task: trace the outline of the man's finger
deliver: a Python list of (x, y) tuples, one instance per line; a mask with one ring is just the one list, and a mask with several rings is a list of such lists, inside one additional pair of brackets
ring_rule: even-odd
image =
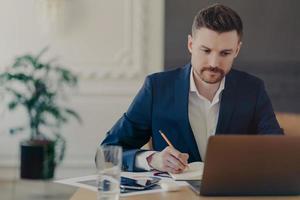
[(180, 161), (184, 166), (187, 166), (188, 162), (187, 163), (188, 158), (188, 154), (179, 152), (179, 151), (173, 148), (169, 148), (168, 151), (169, 153), (173, 155), (173, 157), (174, 157)]
[(176, 158), (172, 155), (171, 154), (167, 157), (167, 161), (171, 162), (174, 166), (176, 169), (182, 169), (182, 171), (185, 167), (186, 166), (182, 163)]
[(172, 163), (167, 161), (167, 163), (165, 167), (165, 171), (170, 172), (176, 174), (180, 173), (184, 170), (176, 169), (175, 169), (173, 164)]
[(173, 167), (174, 166), (173, 168), (177, 169), (181, 169), (181, 170), (185, 169), (186, 166), (182, 163), (176, 158), (172, 155), (170, 153), (167, 158), (166, 158), (168, 162), (172, 163)]
[(183, 161), (186, 166), (188, 163), (188, 161), (189, 155), (186, 153), (180, 153), (179, 157), (178, 158), (182, 163)]

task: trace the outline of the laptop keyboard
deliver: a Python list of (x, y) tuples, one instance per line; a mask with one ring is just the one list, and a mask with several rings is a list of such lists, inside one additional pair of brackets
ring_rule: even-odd
[(189, 184), (190, 187), (195, 193), (200, 194), (201, 181), (199, 180), (187, 180), (189, 181), (185, 181)]

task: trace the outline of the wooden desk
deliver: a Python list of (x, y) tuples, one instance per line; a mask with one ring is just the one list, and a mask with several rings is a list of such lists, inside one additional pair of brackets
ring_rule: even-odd
[[(0, 199), (3, 200), (44, 200), (42, 199), (49, 200), (69, 200), (78, 189), (78, 188), (73, 187), (60, 184), (54, 183), (50, 180), (51, 181), (41, 181), (35, 180), (37, 181), (27, 180), (0, 180)], [(92, 199), (95, 200), (97, 199)]]
[[(208, 197), (198, 196), (187, 187), (183, 187), (180, 191), (174, 192), (153, 193), (151, 194), (133, 196), (124, 198), (119, 198), (122, 200), (261, 200), (300, 200), (300, 195), (298, 196), (271, 196), (259, 197), (261, 196), (253, 197), (248, 197), (250, 196), (242, 197)], [(75, 193), (70, 200), (96, 200), (96, 192), (79, 188)]]
[[(85, 189), (72, 187), (56, 183), (49, 181), (26, 181), (22, 180), (12, 181), (0, 181), (0, 199), (7, 200), (40, 200), (44, 199), (51, 200), (96, 200), (96, 192)], [(300, 196), (277, 196), (255, 197), (208, 197), (198, 196), (187, 187), (182, 187), (181, 191), (173, 192), (169, 192), (155, 193), (143, 195), (131, 196), (132, 197), (121, 198), (121, 200), (261, 200), (300, 200)]]

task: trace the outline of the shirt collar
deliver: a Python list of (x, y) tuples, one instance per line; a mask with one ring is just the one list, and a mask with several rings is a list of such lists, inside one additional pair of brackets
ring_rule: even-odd
[[(219, 101), (221, 92), (224, 90), (225, 86), (225, 75), (224, 77), (221, 81), (220, 85), (213, 99), (212, 104), (217, 103)], [(202, 100), (203, 98), (206, 99), (200, 94), (199, 94), (198, 90), (197, 90), (193, 76), (193, 69), (192, 67), (190, 74), (190, 92), (195, 92), (199, 98), (200, 97)]]

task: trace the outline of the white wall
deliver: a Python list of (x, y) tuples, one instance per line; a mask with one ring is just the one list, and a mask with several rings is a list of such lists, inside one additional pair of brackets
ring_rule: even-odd
[[(163, 69), (163, 32), (164, 0), (65, 0), (64, 15), (57, 19), (57, 23), (45, 23), (46, 10), (39, 6), (40, 0), (1, 0), (0, 13), (0, 70), (11, 63), (14, 57), (28, 52), (36, 53), (46, 45), (50, 46), (49, 57), (58, 56), (61, 64), (70, 68), (80, 76), (80, 88), (69, 98), (69, 104), (79, 112), (83, 119), (83, 125), (79, 125), (74, 122), (66, 126), (62, 131), (67, 140), (67, 150), (64, 162), (58, 169), (58, 177), (67, 176), (63, 173), (64, 169), (77, 168), (94, 170), (93, 158), (96, 146), (103, 138), (106, 132), (113, 124), (126, 110), (133, 97), (141, 86), (146, 75)], [(21, 111), (13, 114), (3, 112), (5, 104), (0, 100), (1, 111), (0, 116), (0, 171), (0, 177), (3, 176), (5, 167), (9, 168), (18, 166), (19, 162), (18, 142), (29, 135), (23, 134), (16, 136), (10, 136), (6, 131), (11, 124), (27, 121)]]

